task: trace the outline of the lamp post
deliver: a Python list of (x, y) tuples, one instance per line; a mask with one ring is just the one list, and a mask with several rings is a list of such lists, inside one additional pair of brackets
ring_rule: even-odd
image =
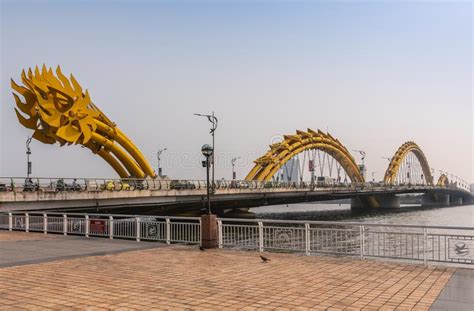
[(162, 153), (168, 149), (166, 148), (162, 148), (157, 151), (157, 168), (158, 176), (161, 177), (162, 177), (162, 169), (160, 165), (161, 157)]
[(27, 178), (28, 180), (31, 173), (32, 175), (32, 164), (30, 160), (31, 151), (30, 146), (30, 142), (31, 144), (32, 137), (28, 137), (27, 141), (26, 142), (26, 146), (27, 164)]
[(238, 159), (240, 159), (240, 157), (236, 157), (231, 159), (232, 171), (232, 179), (235, 180), (236, 178), (235, 164)]
[(366, 152), (363, 150), (353, 150), (354, 152), (358, 152), (360, 154), (362, 163), (363, 164), (359, 165), (359, 169), (362, 176), (365, 178), (365, 174), (366, 170), (364, 161), (366, 156)]
[(212, 135), (212, 156), (211, 160), (212, 166), (212, 185), (214, 188), (215, 172), (214, 166), (215, 162), (215, 132), (216, 130), (218, 125), (218, 121), (217, 116), (216, 118), (213, 111), (211, 115), (201, 114), (195, 113), (194, 115), (202, 117), (206, 117), (211, 124), (210, 134)]
[(206, 144), (202, 146), (201, 150), (206, 159), (206, 176), (207, 188), (206, 186), (207, 192), (207, 199), (208, 215), (211, 215), (211, 211), (210, 194), (210, 185), (209, 170), (210, 158), (213, 154), (213, 149), (210, 145)]

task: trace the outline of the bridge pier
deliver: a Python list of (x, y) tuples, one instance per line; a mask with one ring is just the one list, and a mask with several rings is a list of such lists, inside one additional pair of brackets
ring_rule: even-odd
[(360, 210), (374, 208), (390, 208), (388, 209), (400, 208), (400, 197), (393, 195), (381, 195), (377, 196), (357, 197), (351, 199), (351, 210)]
[(449, 206), (450, 204), (450, 195), (448, 194), (442, 194), (438, 193), (434, 194), (429, 194), (427, 193), (422, 196), (421, 204), (425, 207), (442, 206)]
[(376, 199), (379, 204), (380, 207), (383, 208), (388, 208), (393, 209), (400, 208), (400, 197), (393, 195), (383, 195), (381, 196), (377, 196)]
[(372, 196), (370, 200), (368, 197), (353, 197), (355, 198), (351, 198), (351, 210), (356, 211), (360, 210), (364, 210), (369, 209), (373, 207), (369, 202), (372, 201), (373, 204), (374, 199)]
[(455, 197), (454, 196), (450, 196), (450, 205), (463, 205), (463, 197), (459, 196)]

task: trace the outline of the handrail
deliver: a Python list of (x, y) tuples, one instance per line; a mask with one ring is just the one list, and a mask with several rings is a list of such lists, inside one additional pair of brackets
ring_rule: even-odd
[(108, 216), (116, 217), (137, 218), (135, 217), (146, 218), (172, 219), (181, 220), (199, 220), (202, 218), (198, 217), (176, 216), (167, 216), (149, 215), (127, 214), (111, 214), (89, 213), (60, 212), (38, 211), (13, 211), (9, 212), (0, 212), (0, 215), (6, 215), (10, 214), (15, 215), (24, 215), (26, 212), (30, 215), (45, 215), (43, 214), (52, 215), (57, 215), (80, 216), (93, 216), (110, 217)]
[[(183, 179), (165, 180), (160, 180), (129, 178), (118, 179), (98, 178), (56, 178), (34, 177), (29, 178), (21, 177), (0, 177), (0, 192), (72, 191), (76, 192), (85, 191), (125, 191), (142, 190), (165, 191), (173, 190), (177, 191), (182, 190), (197, 190), (206, 189), (206, 182), (202, 180), (187, 180)], [(297, 191), (301, 189), (308, 191), (318, 191), (324, 189), (341, 192), (348, 191), (362, 191), (371, 190), (375, 191), (384, 190), (429, 190), (429, 189), (462, 191), (471, 194), (467, 189), (461, 188), (455, 185), (443, 186), (435, 186), (424, 184), (388, 184), (381, 182), (351, 183), (339, 183), (311, 182), (299, 181), (295, 182), (273, 181), (221, 180), (217, 180), (212, 186), (215, 190), (236, 189), (247, 189), (251, 191), (257, 189), (266, 191), (272, 189), (284, 189)]]
[[(403, 260), (422, 261), (425, 266), (430, 262), (439, 262), (455, 264), (474, 264), (474, 257), (468, 253), (456, 249), (464, 249), (467, 241), (474, 241), (474, 227), (380, 224), (356, 222), (255, 219), (217, 218), (217, 247), (222, 248), (237, 248), (252, 249), (261, 252), (266, 251), (279, 250), (303, 253), (307, 255), (316, 254), (332, 254), (359, 258), (363, 260), (367, 258), (385, 258)], [(142, 240), (169, 243), (198, 244), (202, 246), (202, 220), (198, 217), (179, 217), (167, 216), (82, 213), (34, 212), (0, 212), (0, 229), (12, 231), (38, 232), (89, 237), (93, 236), (111, 239), (135, 239), (138, 243)], [(417, 230), (404, 230), (410, 228)]]
[(438, 229), (445, 229), (468, 230), (474, 230), (474, 227), (461, 227), (451, 226), (429, 225), (420, 225), (398, 224), (374, 223), (354, 222), (332, 221), (317, 221), (295, 220), (287, 220), (265, 219), (251, 219), (229, 218), (219, 218), (223, 222), (233, 222), (256, 223), (260, 222), (265, 223), (290, 224), (298, 224), (304, 226), (305, 224), (324, 225), (340, 225), (349, 226), (353, 225), (356, 226), (360, 225), (376, 227), (392, 227), (415, 228)]
[[(298, 224), (303, 226), (307, 224), (319, 225), (356, 226), (362, 225), (376, 227), (392, 227), (415, 228), (438, 229), (472, 230), (474, 230), (474, 227), (445, 226), (443, 225), (421, 225), (399, 224), (375, 223), (356, 222), (334, 221), (295, 220), (262, 219), (223, 218), (218, 218), (218, 220), (224, 223), (226, 222), (257, 223), (290, 224)], [(79, 216), (98, 216), (107, 218), (111, 216), (113, 217), (132, 218), (140, 217), (141, 218), (151, 218), (177, 220), (192, 220), (197, 221), (201, 219), (200, 217), (174, 216), (147, 215), (127, 214), (111, 214), (89, 213), (51, 212), (47, 211), (14, 211), (10, 212), (0, 212), (0, 215), (23, 215), (27, 214), (32, 215), (56, 215)]]

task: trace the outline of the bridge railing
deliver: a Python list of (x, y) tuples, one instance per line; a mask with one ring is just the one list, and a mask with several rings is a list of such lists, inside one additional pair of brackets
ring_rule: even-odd
[[(430, 262), (463, 264), (474, 265), (474, 227), (430, 226), (379, 224), (349, 222), (267, 220), (229, 219), (219, 218), (217, 223), (219, 248), (244, 249), (259, 251), (289, 252), (302, 253), (308, 255), (326, 255), (345, 256), (362, 259), (375, 258), (416, 261), (426, 264)], [(95, 237), (141, 240), (168, 243), (201, 244), (201, 219), (197, 217), (175, 217), (132, 215), (64, 213), (36, 213), (0, 213), (0, 229), (8, 230), (26, 231)]]
[[(42, 192), (46, 193), (65, 192), (80, 192), (87, 191), (91, 192), (149, 190), (156, 191), (185, 191), (200, 190), (204, 191), (206, 188), (206, 181), (202, 180), (175, 180), (153, 179), (135, 179), (131, 178), (125, 179), (76, 178), (47, 178), (33, 177), (29, 178), (19, 177), (0, 177), (0, 192)], [(212, 186), (212, 191), (219, 190), (237, 189), (243, 191), (264, 190), (262, 191), (285, 190), (299, 190), (312, 191), (321, 190), (344, 191), (376, 190), (430, 188), (441, 188), (422, 184), (400, 184), (394, 185), (381, 182), (353, 183), (325, 183), (301, 181), (296, 182), (266, 181), (224, 180), (216, 180)], [(448, 189), (461, 189), (450, 185)]]
[(260, 251), (296, 252), (308, 255), (327, 254), (339, 256), (348, 256), (362, 259), (369, 258), (385, 258), (401, 260), (418, 261), (425, 263), (434, 262), (465, 264), (474, 264), (474, 227), (423, 226), (409, 225), (369, 224), (347, 222), (303, 221), (266, 220), (220, 219), (218, 223), (219, 231), (219, 248), (249, 249)]

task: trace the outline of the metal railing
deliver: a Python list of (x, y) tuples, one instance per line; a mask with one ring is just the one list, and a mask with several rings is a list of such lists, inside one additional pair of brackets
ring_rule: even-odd
[[(0, 192), (43, 192), (47, 193), (64, 192), (78, 192), (89, 191), (93, 192), (110, 191), (161, 190), (166, 191), (175, 190), (179, 191), (186, 190), (206, 190), (206, 180), (174, 180), (152, 179), (135, 179), (131, 178), (125, 179), (81, 178), (48, 178), (34, 177), (30, 178), (18, 177), (0, 177)], [(277, 189), (287, 190), (298, 189), (308, 191), (326, 190), (327, 191), (350, 191), (373, 190), (414, 189), (453, 189), (466, 191), (465, 189), (459, 188), (451, 185), (446, 187), (434, 186), (423, 184), (386, 184), (382, 182), (350, 183), (339, 183), (335, 182), (329, 183), (298, 181), (300, 182), (264, 181), (228, 180), (216, 180), (212, 186), (213, 190), (237, 189), (246, 190), (256, 190), (254, 189), (267, 190)]]
[(404, 260), (428, 262), (436, 262), (474, 264), (474, 227), (419, 226), (411, 225), (370, 224), (345, 222), (262, 220), (218, 219), (219, 235), (219, 248), (253, 249), (260, 251), (279, 251), (304, 253), (308, 255), (317, 254), (326, 254), (366, 258), (386, 258)]
[(46, 233), (57, 233), (67, 235), (78, 235), (88, 237), (94, 236), (101, 237), (127, 239), (157, 241), (163, 242), (168, 244), (172, 243), (201, 244), (201, 230), (199, 217), (179, 217), (151, 216), (100, 214), (62, 213), (0, 213), (0, 229), (26, 231), (26, 232), (33, 231)]
[[(474, 227), (427, 226), (379, 224), (372, 224), (348, 222), (266, 220), (233, 219), (219, 219), (218, 220), (218, 248), (246, 249), (260, 251), (272, 251), (304, 253), (308, 255), (329, 255), (356, 257), (361, 259), (372, 258), (384, 258), (422, 262), (426, 264), (430, 262), (465, 264), (474, 265)], [(90, 237), (97, 237), (154, 241), (170, 244), (174, 243), (201, 244), (201, 219), (197, 217), (176, 217), (100, 214), (26, 213), (0, 213), (0, 229), (52, 233)]]

